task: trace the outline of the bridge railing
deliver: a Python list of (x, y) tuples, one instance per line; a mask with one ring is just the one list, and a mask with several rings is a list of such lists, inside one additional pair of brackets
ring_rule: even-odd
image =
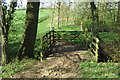
[(82, 31), (55, 31), (54, 33), (54, 37), (55, 41), (69, 41), (76, 40), (80, 40), (82, 36), (80, 36), (84, 34), (83, 33)]
[(55, 44), (55, 42), (60, 41), (64, 41), (62, 40), (67, 41), (76, 41), (74, 40), (79, 41), (80, 41), (81, 37), (81, 33), (83, 37), (83, 32), (81, 31), (57, 31), (51, 30), (53, 31), (50, 31), (44, 35), (41, 39), (41, 49), (42, 49), (40, 53), (40, 58), (42, 61), (42, 58), (47, 57), (50, 53), (52, 49)]
[(90, 49), (91, 53), (96, 61), (97, 62), (98, 62), (98, 58), (99, 54), (98, 56), (99, 44), (99, 39), (95, 37), (93, 37), (93, 40), (90, 45)]
[[(43, 36), (41, 42), (41, 46), (42, 50), (40, 54), (40, 58), (42, 61), (42, 58), (46, 58), (50, 53), (53, 47), (57, 41), (79, 41), (84, 40), (85, 42), (86, 38), (85, 40), (86, 36), (85, 38), (86, 35), (85, 32), (81, 31), (57, 31), (51, 30), (53, 31), (50, 31)], [(96, 60), (97, 62), (98, 60), (98, 52), (99, 46), (98, 48), (99, 40), (99, 39), (94, 37), (92, 42), (89, 44), (89, 48), (91, 51), (93, 56)]]
[(41, 39), (42, 39), (41, 42), (41, 47), (42, 51), (40, 53), (40, 59), (43, 60), (41, 59), (45, 57), (46, 58), (50, 53), (53, 47), (57, 41), (77, 41), (79, 44), (79, 42), (83, 42), (84, 40), (85, 46), (86, 44), (89, 50), (90, 48), (91, 53), (96, 61), (97, 63), (99, 60), (99, 56), (102, 55), (99, 50), (100, 50), (99, 47), (100, 40), (97, 38), (93, 36), (92, 37), (92, 32), (84, 31), (57, 31), (51, 30), (53, 31), (50, 31), (44, 35)]
[(42, 58), (43, 57), (47, 57), (47, 56), (51, 50), (54, 45), (55, 45), (54, 36), (54, 30), (50, 31), (44, 35), (41, 39), (41, 46), (42, 50), (40, 54)]

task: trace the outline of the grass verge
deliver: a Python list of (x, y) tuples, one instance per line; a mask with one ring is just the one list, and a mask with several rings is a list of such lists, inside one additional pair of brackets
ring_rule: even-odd
[(24, 70), (28, 68), (30, 67), (28, 66), (33, 66), (31, 65), (35, 64), (36, 60), (30, 59), (26, 59), (28, 60), (23, 60), (21, 61), (15, 60), (12, 62), (3, 66), (2, 67), (2, 77), (4, 78), (8, 78), (15, 74), (16, 73)]
[(120, 78), (118, 74), (118, 68), (119, 70), (118, 63), (103, 63), (89, 62), (85, 62), (81, 64), (80, 63), (80, 68), (82, 72), (80, 73), (82, 74), (77, 77), (81, 78), (79, 77), (84, 78), (118, 78), (119, 77)]
[[(75, 77), (80, 78), (120, 78), (120, 66), (119, 68), (120, 63), (115, 63), (111, 62), (105, 63), (97, 63), (93, 60), (86, 60), (86, 61), (80, 64), (80, 73)], [(92, 56), (90, 54), (87, 55)]]

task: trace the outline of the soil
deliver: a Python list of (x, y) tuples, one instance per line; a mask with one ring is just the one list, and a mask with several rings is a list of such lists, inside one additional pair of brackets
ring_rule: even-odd
[(51, 53), (47, 59), (41, 62), (39, 62), (27, 69), (12, 76), (12, 78), (73, 78), (78, 74), (80, 74), (80, 71), (79, 64), (83, 62), (88, 58), (90, 57), (86, 54), (85, 53), (86, 50), (75, 44), (74, 44), (67, 42), (57, 42), (53, 49), (50, 53)]

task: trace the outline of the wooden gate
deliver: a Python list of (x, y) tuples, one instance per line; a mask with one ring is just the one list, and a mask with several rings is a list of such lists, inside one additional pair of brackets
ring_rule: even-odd
[(42, 58), (47, 57), (51, 51), (53, 47), (57, 41), (80, 41), (81, 37), (81, 35), (85, 32), (79, 31), (57, 31), (51, 30), (53, 31), (50, 31), (44, 35), (41, 39), (41, 47), (40, 58), (42, 61)]
[(80, 40), (81, 36), (81, 34), (84, 32), (80, 31), (55, 31), (54, 33), (54, 37), (55, 41), (67, 41)]
[(40, 58), (44, 57), (48, 57), (47, 56), (51, 50), (54, 45), (55, 45), (54, 34), (54, 30), (52, 31), (50, 31), (44, 35), (41, 39), (41, 49)]

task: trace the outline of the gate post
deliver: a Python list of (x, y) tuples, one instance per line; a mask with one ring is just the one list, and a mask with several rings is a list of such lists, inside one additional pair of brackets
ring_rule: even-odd
[(54, 27), (52, 31), (53, 33), (53, 45), (55, 42), (55, 34)]
[(51, 38), (52, 38), (51, 34), (52, 36), (52, 31), (50, 31), (49, 36), (50, 34), (50, 48), (52, 45), (52, 39)]
[(39, 56), (41, 62), (43, 59), (43, 36), (41, 39), (40, 50), (41, 48), (40, 54), (40, 58)]
[(95, 58), (96, 62), (98, 62), (98, 58), (99, 54), (98, 56), (99, 51), (98, 53), (99, 47), (99, 39), (95, 37), (93, 37), (93, 41), (90, 45), (90, 49), (94, 58)]

